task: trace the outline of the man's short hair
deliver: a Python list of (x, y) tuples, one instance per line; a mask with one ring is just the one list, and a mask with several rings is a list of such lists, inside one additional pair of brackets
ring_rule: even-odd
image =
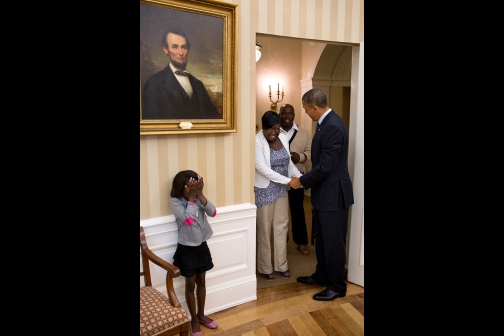
[(323, 91), (319, 89), (315, 88), (308, 90), (302, 97), (302, 101), (306, 104), (310, 106), (316, 106), (324, 108), (328, 106), (327, 97)]
[(166, 48), (168, 48), (169, 47), (167, 41), (167, 35), (170, 33), (178, 35), (184, 37), (186, 41), (187, 49), (188, 50), (190, 50), (190, 43), (184, 31), (178, 26), (174, 27), (171, 27), (166, 30), (163, 36), (162, 42), (161, 45)]

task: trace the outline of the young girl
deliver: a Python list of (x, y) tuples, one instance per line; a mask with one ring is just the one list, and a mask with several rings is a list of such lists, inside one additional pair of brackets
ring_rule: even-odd
[[(204, 310), (206, 294), (205, 279), (206, 272), (214, 267), (207, 241), (213, 233), (206, 216), (216, 217), (216, 208), (203, 194), (202, 190), (204, 185), (203, 178), (190, 169), (177, 173), (173, 180), (172, 188), (170, 194), (171, 198), (171, 207), (177, 222), (178, 230), (178, 243), (173, 264), (178, 267), (185, 278), (185, 298), (191, 317), (190, 328), (192, 336), (202, 336), (200, 323), (211, 329), (217, 328), (219, 324), (204, 315)], [(197, 311), (194, 292), (196, 283)]]

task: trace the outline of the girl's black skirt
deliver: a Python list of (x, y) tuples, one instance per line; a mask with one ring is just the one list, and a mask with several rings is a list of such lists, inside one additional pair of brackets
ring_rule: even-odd
[(173, 257), (174, 259), (173, 264), (179, 268), (182, 276), (187, 277), (191, 277), (197, 274), (208, 271), (214, 267), (212, 260), (211, 254), (206, 241), (198, 246), (189, 246), (183, 245), (178, 243), (177, 248)]

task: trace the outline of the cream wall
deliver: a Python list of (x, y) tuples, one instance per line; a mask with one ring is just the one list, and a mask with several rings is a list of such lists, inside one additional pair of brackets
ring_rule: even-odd
[[(256, 33), (326, 41), (357, 43), (364, 41), (363, 20), (363, 0), (239, 0), (226, 2), (236, 4), (238, 16), (238, 38), (237, 57), (238, 61), (237, 118), (237, 133), (220, 134), (166, 135), (154, 135), (140, 136), (140, 220), (155, 218), (170, 215), (169, 192), (173, 176), (180, 170), (191, 169), (196, 171), (205, 178), (205, 195), (218, 207), (247, 203), (254, 204), (253, 184), (254, 178), (254, 136), (256, 132), (255, 126), (261, 119), (256, 119), (257, 111), (264, 109), (263, 103), (270, 98), (261, 98), (261, 106), (256, 106), (256, 95), (264, 96), (264, 92), (257, 92), (255, 53)], [(301, 92), (293, 88), (288, 92), (286, 87), (287, 94), (297, 95), (296, 118), (302, 111), (298, 109)], [(309, 66), (305, 64), (299, 64), (299, 80), (306, 78), (305, 72)], [(299, 46), (293, 45), (304, 56), (311, 51), (301, 50), (305, 41)], [(289, 85), (297, 71), (290, 71), (288, 76)], [(290, 64), (296, 61), (290, 60)]]
[(261, 129), (261, 118), (264, 112), (271, 109), (271, 102), (269, 96), (269, 86), (271, 83), (272, 101), (278, 100), (277, 93), (278, 83), (280, 86), (280, 92), (284, 85), (284, 96), (281, 102), (277, 103), (276, 111), (279, 112), (282, 105), (288, 103), (294, 106), (295, 112), (295, 121), (299, 124), (302, 110), (301, 103), (301, 92), (300, 83), (302, 64), (301, 52), (302, 50), (302, 41), (298, 39), (287, 39), (283, 37), (258, 34), (256, 39), (261, 48), (262, 54), (261, 58), (256, 64), (256, 119), (258, 127), (257, 130)]

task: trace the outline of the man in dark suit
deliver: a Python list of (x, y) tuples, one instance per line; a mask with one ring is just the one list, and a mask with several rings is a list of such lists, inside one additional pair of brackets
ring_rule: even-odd
[(163, 36), (162, 43), (163, 50), (170, 59), (170, 62), (167, 67), (151, 76), (147, 81), (143, 89), (142, 96), (142, 119), (217, 119), (222, 117), (213, 104), (203, 83), (192, 75), (186, 71), (187, 59), (190, 48), (190, 43), (184, 32), (178, 27), (168, 29)]
[(354, 203), (353, 190), (352, 184), (348, 170), (348, 133), (342, 118), (335, 113), (327, 104), (327, 97), (321, 89), (311, 89), (302, 96), (302, 105), (305, 112), (312, 120), (318, 121), (316, 131), (312, 141), (311, 149), (312, 169), (299, 178), (292, 178), (291, 187), (296, 188), (303, 187), (307, 189), (311, 188), (311, 202), (313, 210), (312, 224), (315, 228), (317, 265), (315, 272), (310, 276), (297, 277), (297, 281), (304, 284), (313, 285), (317, 284), (326, 286), (326, 289), (314, 295), (312, 299), (322, 301), (331, 301), (337, 298), (346, 296), (347, 287), (344, 272), (346, 261), (346, 240), (348, 224), (348, 214), (350, 206)]

